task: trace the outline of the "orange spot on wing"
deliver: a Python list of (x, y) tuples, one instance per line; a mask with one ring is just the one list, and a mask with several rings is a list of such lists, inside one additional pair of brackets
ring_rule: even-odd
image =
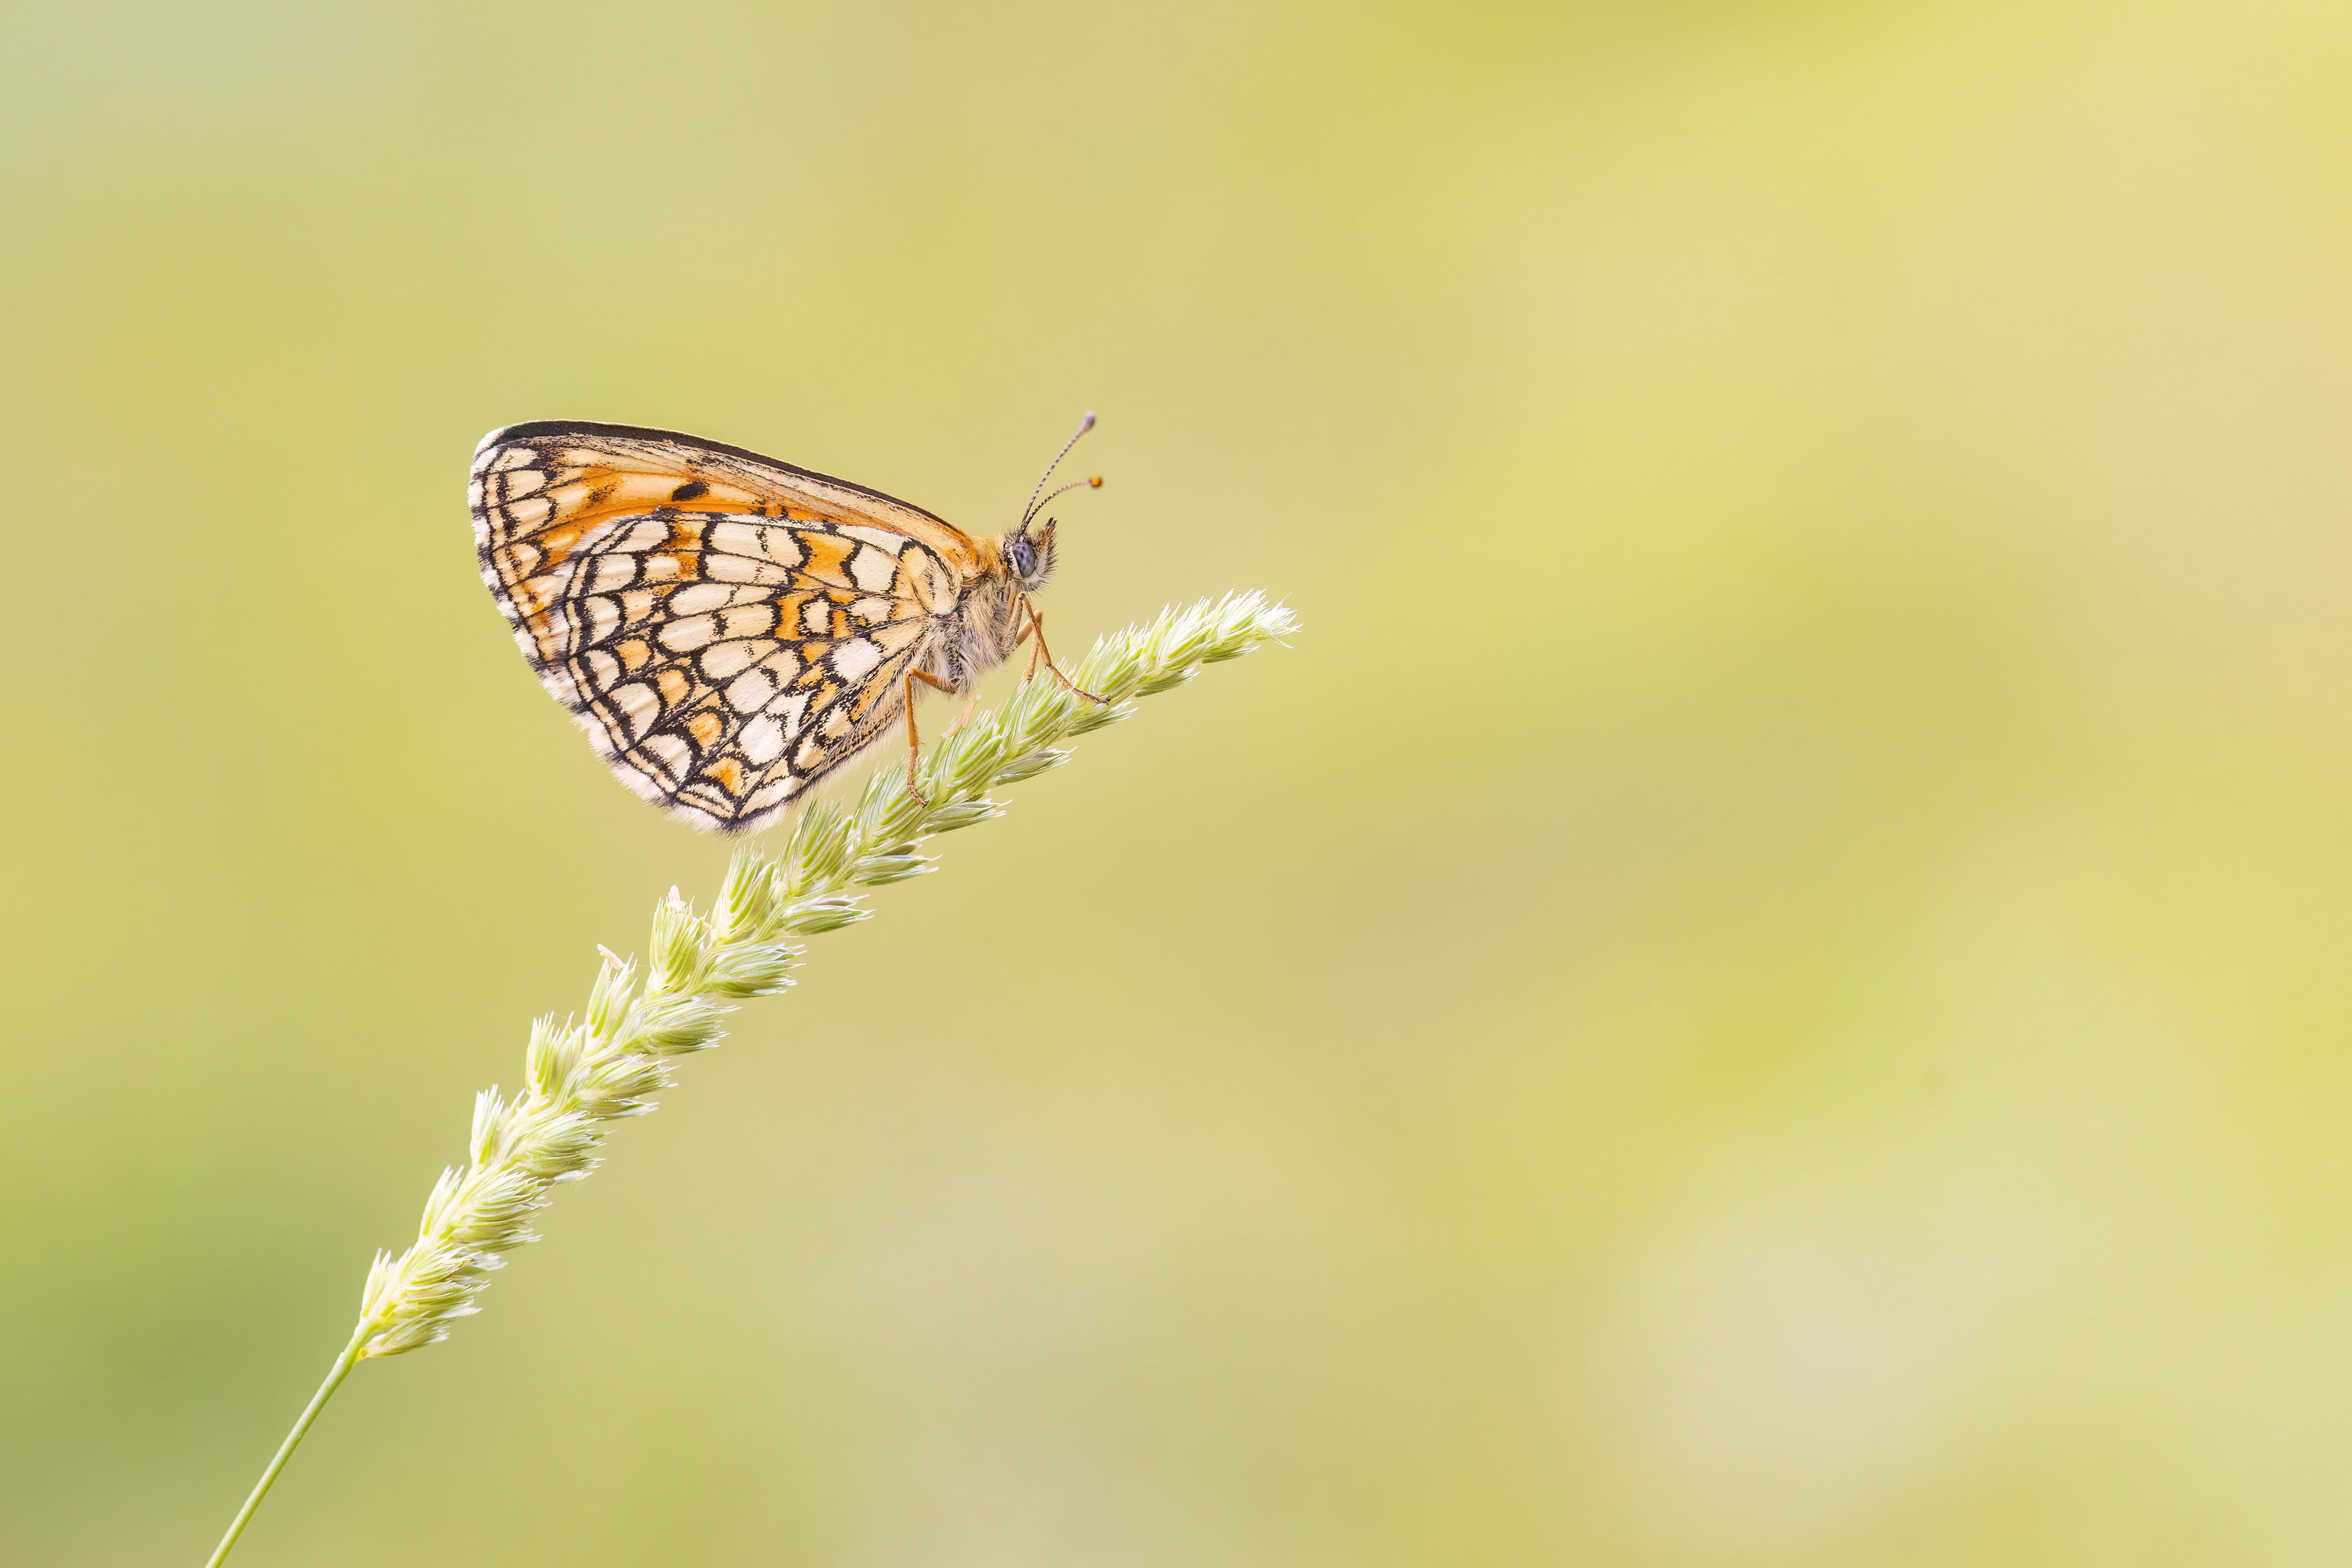
[(811, 531), (801, 534), (800, 539), (807, 557), (802, 567), (803, 573), (828, 584), (846, 587), (851, 585), (845, 565), (847, 558), (856, 546), (856, 542), (831, 534)]
[(699, 578), (699, 555), (703, 542), (702, 522), (683, 519), (673, 519), (670, 523), (670, 537), (666, 553), (674, 563), (677, 579), (681, 581), (694, 581)]
[(582, 531), (576, 526), (560, 524), (536, 536), (534, 542), (544, 553), (548, 566), (560, 565), (568, 559), (578, 543)]

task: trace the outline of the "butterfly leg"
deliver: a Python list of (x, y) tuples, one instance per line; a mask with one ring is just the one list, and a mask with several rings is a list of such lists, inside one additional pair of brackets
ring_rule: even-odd
[(951, 739), (962, 730), (976, 712), (980, 699), (976, 693), (968, 699), (964, 707), (954, 721), (940, 736), (942, 742)]
[(1055, 661), (1045, 642), (1041, 615), (1024, 594), (1022, 604), (1027, 614), (1027, 634), (1034, 635), (1031, 658), (1024, 675), (1024, 681), (1033, 675), (1041, 657), (1045, 668), (1071, 693), (1108, 707), (1108, 699), (1076, 688)]
[(937, 689), (952, 694), (955, 689), (953, 684), (920, 669), (909, 669), (904, 679), (903, 700), (908, 747), (907, 772), (907, 793), (919, 804), (928, 806), (929, 803), (917, 785), (917, 765), (919, 755), (919, 744), (915, 717), (914, 683), (919, 679)]

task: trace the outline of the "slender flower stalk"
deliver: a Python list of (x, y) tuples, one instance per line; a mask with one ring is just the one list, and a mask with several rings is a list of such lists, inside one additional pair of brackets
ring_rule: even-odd
[(1002, 815), (989, 790), (1029, 779), (1068, 760), (1065, 742), (1129, 716), (1135, 700), (1181, 686), (1206, 665), (1239, 657), (1294, 628), (1292, 612), (1254, 592), (1175, 610), (1097, 643), (1070, 674), (1073, 685), (1108, 699), (1099, 704), (1044, 678), (1028, 681), (1005, 703), (979, 714), (927, 752), (917, 794), (908, 794), (903, 769), (883, 767), (855, 800), (821, 803), (796, 818), (778, 853), (737, 852), (710, 911), (698, 911), (673, 888), (657, 907), (643, 962), (605, 954), (583, 1014), (534, 1023), (519, 1089), (509, 1096), (494, 1087), (477, 1096), (466, 1164), (445, 1170), (427, 1200), (416, 1240), (398, 1257), (380, 1252), (371, 1268), (352, 1339), (272, 1460), (207, 1563), (218, 1568), (328, 1399), (357, 1365), (446, 1339), (456, 1320), (479, 1310), (478, 1299), (511, 1250), (537, 1238), (529, 1225), (563, 1183), (580, 1180), (595, 1168), (609, 1121), (650, 1111), (681, 1057), (715, 1046), (730, 1003), (786, 989), (802, 950), (793, 941), (868, 918), (859, 889), (912, 879), (936, 868), (919, 847), (926, 838)]

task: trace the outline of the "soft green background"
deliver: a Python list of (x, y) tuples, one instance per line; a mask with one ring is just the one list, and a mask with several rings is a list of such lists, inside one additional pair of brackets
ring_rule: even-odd
[(625, 795), (527, 674), (476, 577), (462, 497), (468, 451), (489, 426), (559, 415), (671, 425), (758, 447), (999, 529), (1080, 409), (1102, 410), (1048, 609), (1065, 642), (1229, 585), (1286, 595), (1305, 634), (1150, 706), (811, 959), (562, 1203), (453, 1342), (354, 1377), (240, 1550), (262, 1564), (1406, 1565), (2340, 1564), (2352, 1552), (2352, 12), (2337, 0), (2164, 3), (898, 7), (90, 6), (47, 2), (0, 13), (0, 468), (5, 474), (0, 1302), (0, 1562), (195, 1564), (345, 1334), (370, 1250), (402, 1244), (481, 1086), (514, 1080), (529, 1017), (571, 1005), (673, 880), (707, 897), (724, 853)]

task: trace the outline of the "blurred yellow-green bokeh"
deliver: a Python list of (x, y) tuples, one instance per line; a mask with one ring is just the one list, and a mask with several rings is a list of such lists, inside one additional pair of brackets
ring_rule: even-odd
[(851, 477), (997, 531), (1082, 408), (1102, 411), (1047, 606), (1063, 644), (1228, 586), (1285, 595), (1306, 630), (1108, 731), (809, 961), (563, 1199), (454, 1340), (347, 1384), (239, 1549), (238, 1564), (819, 1564), (846, 1568), (2336, 1564), (2352, 1558), (2352, 18), (2342, 0), (2016, 4), (696, 5), (19, 5), (0, 19), (0, 467), (5, 467), (0, 1306), (0, 1562), (197, 1564), (343, 1339), (371, 1250), (403, 1244), (482, 1086), (515, 1082), (529, 1018), (571, 1006), (671, 883), (707, 898), (726, 853), (625, 795), (528, 674), (477, 578), (462, 492), (472, 444), (493, 425), (564, 416), (683, 427)]

